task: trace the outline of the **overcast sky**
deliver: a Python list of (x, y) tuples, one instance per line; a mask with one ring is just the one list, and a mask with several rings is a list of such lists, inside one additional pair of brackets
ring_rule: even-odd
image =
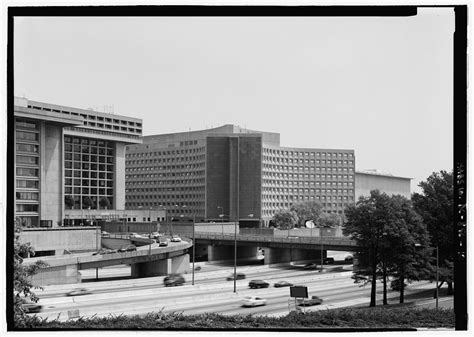
[(450, 8), (420, 9), (417, 16), (385, 18), (381, 17), (328, 18), (316, 17), (149, 17), (144, 18), (102, 17), (39, 17), (15, 18), (14, 94), (33, 100), (82, 108), (113, 106), (115, 113), (143, 119), (144, 135), (179, 132), (234, 124), (251, 129), (280, 133), (282, 146), (293, 147), (355, 149), (357, 170), (372, 169), (412, 178), (412, 191), (419, 191), (416, 185), (435, 171), (452, 169), (453, 108), (452, 95), (454, 11)]

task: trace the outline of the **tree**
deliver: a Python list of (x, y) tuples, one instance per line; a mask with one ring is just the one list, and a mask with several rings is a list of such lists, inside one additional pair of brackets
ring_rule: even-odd
[(68, 208), (72, 209), (74, 207), (75, 201), (74, 203), (74, 198), (70, 195), (66, 195), (65, 198), (65, 204)]
[[(429, 246), (430, 242), (428, 231), (420, 216), (415, 212), (409, 200), (401, 195), (395, 195), (390, 198), (392, 216), (392, 221), (386, 224), (385, 229), (384, 242), (389, 244), (382, 249), (384, 257), (383, 262), (389, 270), (390, 275), (394, 277), (393, 282), (396, 288), (400, 293), (399, 303), (404, 303), (405, 281), (409, 282), (416, 281), (426, 278), (432, 271), (432, 267), (430, 263), (430, 257), (432, 250)], [(386, 284), (385, 282), (384, 297), (386, 292)]]
[(299, 227), (304, 226), (306, 221), (313, 220), (314, 223), (317, 223), (322, 213), (322, 207), (319, 203), (315, 202), (302, 202), (294, 204), (290, 207), (290, 211), (296, 213), (298, 219), (297, 222)]
[(331, 214), (325, 213), (321, 213), (317, 221), (318, 227), (329, 227), (333, 228), (342, 225), (343, 221), (343, 219), (341, 215), (334, 213), (329, 213)]
[(296, 213), (296, 212), (288, 210), (281, 210), (274, 214), (274, 215), (272, 219), (275, 223), (277, 227), (277, 228), (284, 229), (292, 229), (297, 222), (298, 224), (298, 217)]
[(376, 306), (376, 284), (378, 267), (380, 260), (380, 252), (382, 248), (383, 238), (385, 231), (385, 225), (391, 221), (392, 214), (388, 211), (390, 207), (389, 197), (385, 193), (381, 194), (378, 190), (370, 191), (370, 197), (360, 197), (357, 203), (348, 207), (345, 212), (347, 220), (343, 230), (344, 235), (349, 236), (355, 240), (357, 244), (358, 267), (354, 269), (352, 278), (358, 283), (366, 284), (371, 282), (371, 292), (370, 307)]
[(101, 197), (99, 201), (99, 204), (101, 207), (106, 209), (110, 207), (111, 204), (108, 198), (104, 197)]
[(90, 197), (86, 196), (82, 198), (82, 208), (85, 209), (92, 208), (94, 207), (94, 203)]
[[(453, 173), (442, 170), (439, 172), (434, 172), (428, 177), (426, 181), (422, 181), (418, 186), (422, 188), (422, 193), (413, 193), (412, 198), (414, 208), (421, 217), (426, 225), (431, 238), (431, 242), (434, 249), (438, 246), (439, 254), (439, 278), (441, 282), (439, 285), (440, 288), (445, 281), (448, 285), (448, 294), (452, 294), (453, 268), (452, 268), (456, 250), (456, 245), (454, 233), (454, 218), (453, 209), (454, 205), (453, 190)], [(431, 278), (434, 279), (434, 274)]]
[(14, 308), (14, 318), (15, 324), (21, 325), (21, 324), (26, 318), (25, 312), (22, 308), (22, 304), (26, 302), (28, 299), (34, 302), (38, 302), (38, 298), (32, 290), (33, 289), (42, 289), (39, 287), (34, 287), (30, 278), (37, 273), (39, 269), (47, 265), (47, 264), (41, 261), (31, 264), (27, 266), (23, 265), (23, 256), (34, 256), (35, 252), (29, 243), (21, 243), (20, 234), (22, 230), (19, 219), (17, 218), (14, 223), (15, 234), (14, 239), (14, 276), (13, 280), (14, 284), (14, 298), (13, 302)]

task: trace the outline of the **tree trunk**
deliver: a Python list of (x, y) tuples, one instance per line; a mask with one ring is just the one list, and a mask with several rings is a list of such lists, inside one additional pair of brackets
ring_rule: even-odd
[(404, 278), (402, 275), (400, 278), (400, 299), (399, 303), (404, 303)]
[(388, 304), (387, 299), (387, 275), (386, 268), (384, 265), (383, 270), (383, 305), (387, 305)]
[(374, 269), (372, 277), (371, 288), (371, 294), (370, 307), (375, 307), (376, 305), (376, 270)]
[(453, 295), (453, 284), (452, 282), (448, 282), (448, 295)]

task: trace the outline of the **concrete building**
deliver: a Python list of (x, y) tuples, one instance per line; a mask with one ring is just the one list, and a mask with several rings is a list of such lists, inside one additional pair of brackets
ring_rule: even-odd
[(179, 133), (145, 136), (142, 144), (128, 145), (126, 155), (126, 208), (157, 207), (165, 208), (170, 218), (194, 218), (198, 221), (232, 221), (239, 219), (241, 226), (250, 225), (254, 227), (262, 223), (266, 226), (275, 212), (297, 202), (308, 201), (320, 202), (326, 212), (342, 213), (346, 205), (355, 203), (355, 159), (354, 150), (293, 148), (280, 146), (280, 137), (278, 133), (273, 133), (244, 129), (234, 125), (225, 125), (217, 128)]
[[(15, 136), (14, 140), (15, 170), (15, 186), (13, 199), (15, 203), (15, 216), (19, 218), (25, 229), (39, 227), (59, 230), (63, 225), (71, 226), (84, 225), (87, 219), (100, 219), (103, 212), (108, 213), (112, 210), (125, 208), (125, 145), (141, 143), (142, 121), (139, 119), (85, 109), (81, 109), (34, 101), (16, 97), (14, 103), (14, 120)], [(91, 243), (81, 239), (82, 244), (74, 244), (86, 250), (90, 245), (95, 248), (95, 239)], [(46, 237), (52, 234), (46, 231), (38, 231), (38, 240), (45, 239), (42, 243), (47, 242)], [(67, 230), (73, 236), (75, 231)], [(57, 247), (51, 250), (60, 251)]]
[(382, 173), (375, 170), (357, 170), (355, 174), (355, 186), (356, 202), (360, 196), (369, 196), (371, 190), (377, 189), (389, 195), (395, 194), (396, 195), (401, 195), (409, 199), (411, 198), (411, 190), (410, 186), (412, 178), (399, 177), (386, 173)]

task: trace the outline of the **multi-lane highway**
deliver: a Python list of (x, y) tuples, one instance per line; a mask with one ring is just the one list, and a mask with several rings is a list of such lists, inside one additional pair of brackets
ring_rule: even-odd
[[(274, 288), (274, 282), (285, 280), (294, 284), (307, 286), (309, 295), (316, 295), (324, 299), (323, 304), (312, 309), (334, 308), (369, 303), (370, 286), (360, 287), (352, 282), (350, 270), (320, 273), (316, 270), (305, 270), (300, 267), (241, 266), (237, 270), (246, 274), (246, 279), (237, 281), (237, 290), (234, 294), (233, 281), (226, 281), (226, 277), (233, 272), (233, 266), (226, 267), (202, 264), (202, 269), (195, 273), (195, 286), (191, 284), (192, 274), (184, 275), (186, 282), (183, 286), (167, 288), (163, 286), (163, 277), (155, 277), (112, 281), (90, 282), (72, 285), (45, 286), (43, 291), (36, 291), (44, 310), (37, 315), (44, 318), (65, 320), (71, 317), (107, 316), (124, 314), (128, 315), (162, 311), (167, 313), (180, 312), (187, 314), (194, 314), (214, 312), (224, 314), (239, 314), (280, 315), (287, 314), (294, 306), (294, 300), (290, 296), (290, 288)], [(267, 305), (253, 308), (243, 308), (240, 303), (244, 297), (252, 295), (259, 296), (267, 299)], [(425, 282), (418, 282), (410, 285), (406, 292), (407, 296), (414, 291), (432, 289), (432, 284)], [(85, 287), (94, 293), (88, 295), (68, 297), (64, 294), (75, 287)], [(270, 288), (249, 289), (248, 282), (252, 279), (262, 279), (270, 283)], [(123, 273), (127, 268), (115, 268), (114, 272), (118, 274)], [(396, 301), (398, 293), (392, 292), (388, 295)]]

